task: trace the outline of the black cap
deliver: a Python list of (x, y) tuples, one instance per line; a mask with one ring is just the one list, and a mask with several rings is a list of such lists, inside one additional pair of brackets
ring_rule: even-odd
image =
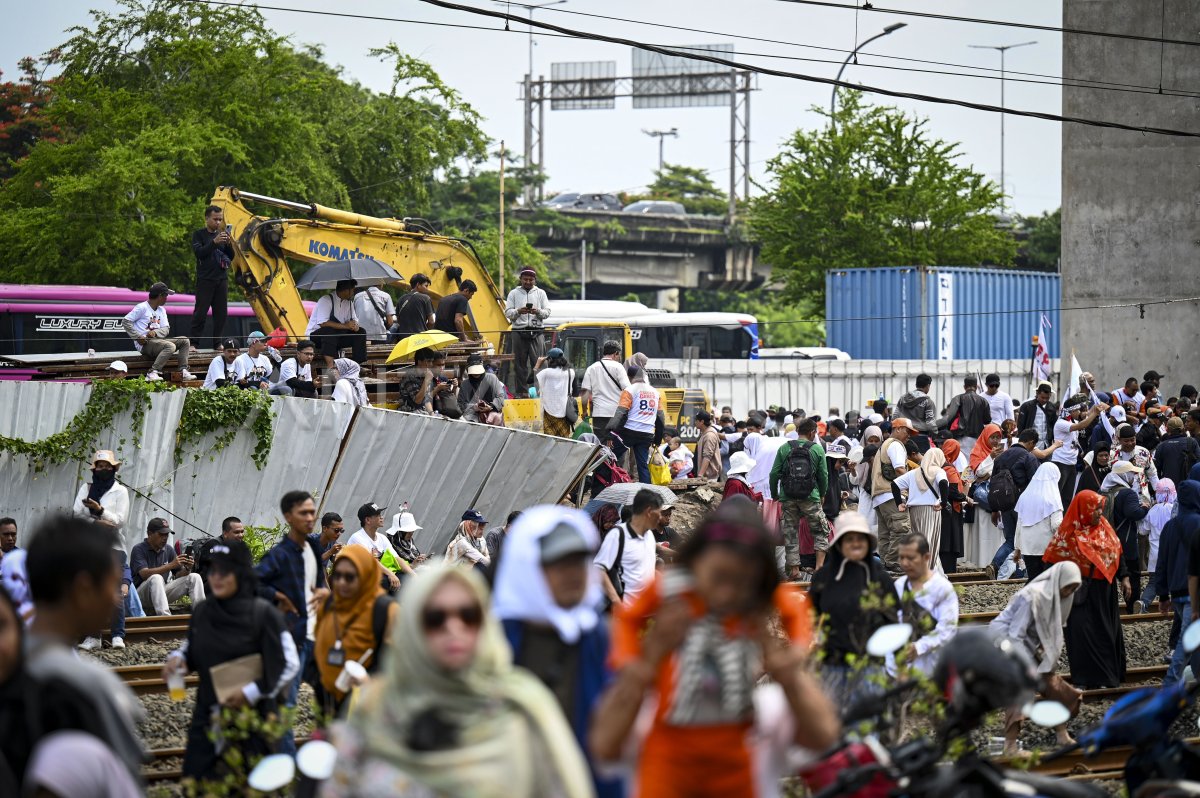
[(1144, 374), (1143, 379), (1144, 381), (1148, 381), (1159, 380), (1166, 376), (1162, 374), (1153, 369), (1151, 369)]
[(162, 531), (168, 534), (172, 533), (168, 523), (165, 519), (156, 517), (150, 520), (147, 527), (147, 532), (150, 533), (158, 532)]
[(168, 287), (166, 283), (162, 282), (156, 282), (150, 286), (148, 293), (150, 299), (156, 298), (162, 296), (167, 296), (177, 293)]
[(221, 347), (223, 349), (240, 349), (240, 346), (237, 340), (233, 338), (227, 338), (222, 342)]
[(360, 523), (364, 522), (366, 518), (382, 515), (386, 508), (380, 507), (373, 502), (362, 505), (358, 510), (358, 518)]

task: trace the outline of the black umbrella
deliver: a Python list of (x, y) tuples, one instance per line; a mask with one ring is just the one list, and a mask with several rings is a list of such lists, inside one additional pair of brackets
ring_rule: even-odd
[(355, 280), (359, 286), (375, 286), (403, 280), (402, 276), (390, 266), (371, 258), (366, 257), (328, 261), (312, 266), (296, 283), (296, 288), (311, 290), (333, 290), (338, 282), (344, 280)]

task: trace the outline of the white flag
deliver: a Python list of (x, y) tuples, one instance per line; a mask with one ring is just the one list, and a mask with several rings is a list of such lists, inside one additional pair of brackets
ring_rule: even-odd
[(1082, 389), (1080, 387), (1082, 379), (1083, 371), (1072, 349), (1070, 369), (1070, 381), (1063, 396), (1069, 397)]
[(1039, 332), (1037, 345), (1034, 358), (1034, 375), (1036, 380), (1040, 381), (1049, 379), (1051, 371), (1051, 363), (1046, 342), (1045, 333), (1045, 320), (1044, 316), (1042, 321), (1039, 325)]

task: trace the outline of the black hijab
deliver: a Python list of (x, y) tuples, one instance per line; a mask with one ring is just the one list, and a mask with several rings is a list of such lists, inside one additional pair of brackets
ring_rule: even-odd
[(116, 476), (116, 469), (101, 469), (103, 470), (92, 469), (93, 480), (89, 486), (88, 498), (93, 501), (97, 501), (111, 489), (115, 482)]
[(214, 661), (224, 661), (220, 652), (240, 652), (250, 643), (258, 639), (259, 632), (254, 621), (257, 581), (249, 549), (244, 542), (220, 540), (210, 548), (210, 571), (214, 568), (231, 571), (237, 580), (238, 588), (234, 595), (224, 599), (210, 595), (194, 609), (192, 621), (193, 633), (209, 649), (207, 653), (217, 655)]

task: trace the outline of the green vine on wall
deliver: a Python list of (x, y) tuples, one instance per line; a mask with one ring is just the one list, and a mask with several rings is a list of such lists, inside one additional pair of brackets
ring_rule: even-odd
[[(263, 391), (242, 389), (232, 386), (213, 390), (190, 390), (186, 397), (176, 441), (175, 460), (178, 465), (182, 460), (184, 448), (190, 443), (198, 442), (211, 433), (219, 433), (214, 441), (211, 452), (225, 450), (253, 413), (252, 429), (257, 441), (251, 458), (260, 470), (265, 466), (270, 452), (273, 433), (273, 417), (270, 397)], [(193, 458), (198, 461), (201, 456), (197, 453)]]
[(64, 463), (72, 460), (89, 461), (96, 441), (107, 431), (111, 431), (115, 418), (128, 410), (131, 414), (134, 447), (140, 446), (141, 432), (151, 394), (173, 390), (172, 386), (162, 382), (147, 382), (140, 380), (113, 380), (95, 382), (88, 400), (83, 409), (59, 432), (37, 441), (32, 442), (0, 435), (0, 450), (30, 458), (36, 471), (43, 471), (47, 465)]

